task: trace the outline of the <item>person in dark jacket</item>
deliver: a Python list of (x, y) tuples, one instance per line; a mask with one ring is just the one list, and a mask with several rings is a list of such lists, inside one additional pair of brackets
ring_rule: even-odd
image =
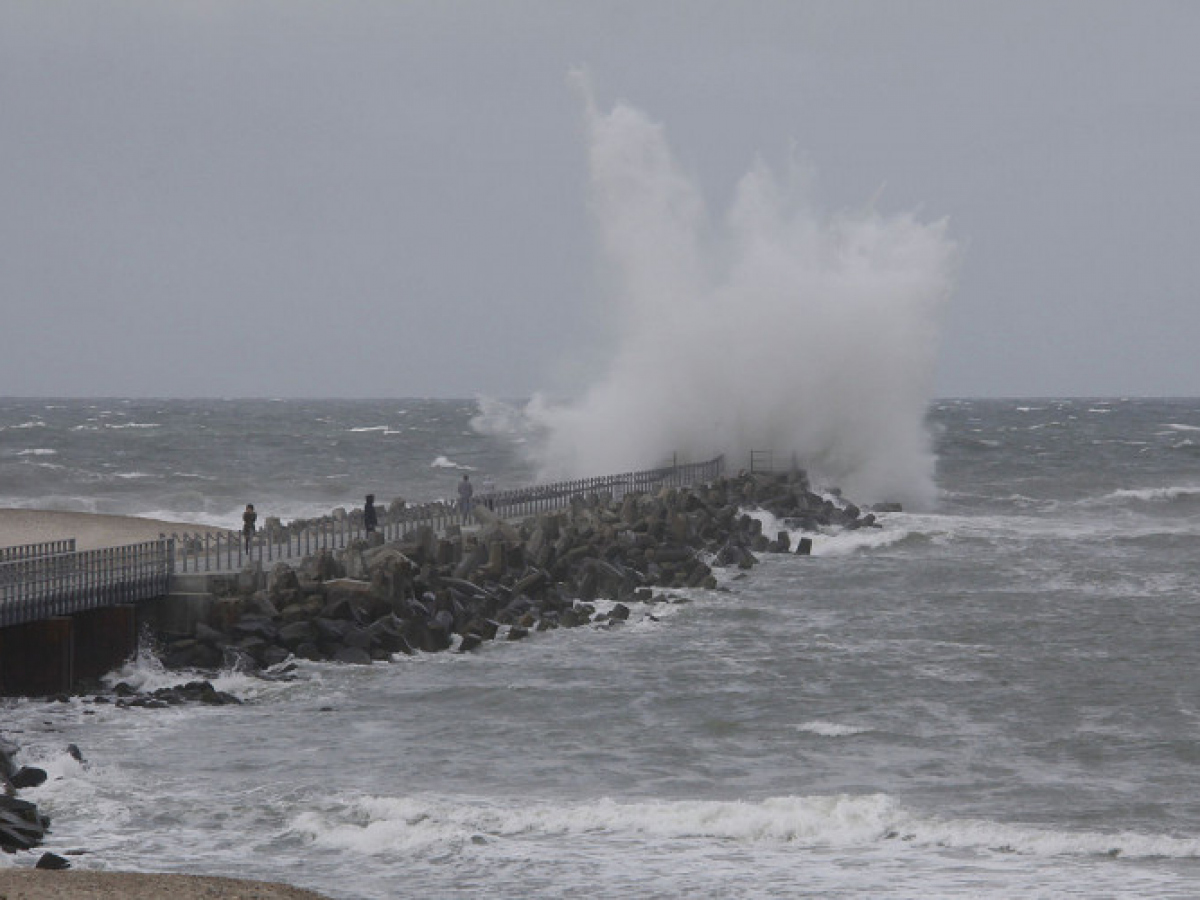
[(374, 505), (374, 494), (369, 494), (365, 496), (364, 517), (364, 528), (367, 535), (370, 535), (374, 533), (378, 525), (377, 511)]
[(247, 504), (242, 517), (243, 521), (243, 532), (246, 553), (250, 552), (252, 540), (255, 533), (257, 516), (253, 504)]
[(459, 498), (458, 503), (461, 521), (464, 525), (468, 521), (472, 508), (473, 485), (470, 483), (468, 474), (464, 474), (462, 480), (459, 484), (458, 489), (458, 494)]

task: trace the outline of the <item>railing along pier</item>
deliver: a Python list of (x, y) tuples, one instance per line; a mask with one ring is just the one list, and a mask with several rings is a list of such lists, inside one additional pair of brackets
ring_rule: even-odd
[[(182, 573), (236, 572), (248, 563), (267, 564), (306, 557), (323, 550), (342, 550), (352, 542), (366, 537), (360, 514), (337, 518), (329, 516), (313, 520), (302, 520), (283, 525), (267, 524), (251, 538), (248, 548), (243, 534), (235, 531), (214, 531), (171, 534), (175, 549), (175, 571)], [(716, 480), (724, 471), (723, 455), (704, 462), (672, 465), (661, 468), (538, 485), (486, 495), (476, 493), (473, 503), (487, 503), (500, 518), (522, 518), (569, 506), (573, 500), (594, 495), (620, 498), (628, 493), (649, 493), (665, 487), (681, 487)], [(461, 520), (455, 504), (437, 501), (381, 512), (379, 530), (386, 542), (396, 541), (423, 526), (441, 534)]]
[[(136, 604), (169, 594), (174, 573), (239, 571), (248, 561), (268, 562), (310, 556), (321, 550), (342, 550), (352, 541), (366, 536), (359, 514), (282, 524), (271, 522), (246, 545), (243, 535), (233, 531), (162, 536), (156, 541), (80, 552), (73, 539), (0, 548), (0, 693), (35, 695), (69, 690), (79, 679), (99, 678), (136, 650)], [(474, 503), (486, 503), (499, 517), (515, 519), (565, 507), (577, 500), (599, 495), (618, 499), (630, 492), (643, 493), (711, 481), (723, 474), (724, 458), (719, 456), (706, 462), (540, 485), (475, 497)], [(379, 529), (389, 543), (425, 526), (440, 534), (459, 521), (457, 506), (444, 501), (384, 511)]]

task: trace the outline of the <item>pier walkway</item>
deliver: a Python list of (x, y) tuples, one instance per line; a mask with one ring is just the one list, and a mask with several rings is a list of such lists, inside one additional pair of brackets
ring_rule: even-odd
[[(283, 524), (271, 521), (246, 546), (239, 531), (161, 535), (158, 540), (79, 552), (73, 539), (0, 548), (0, 694), (34, 696), (62, 693), (82, 681), (98, 679), (136, 653), (140, 603), (171, 596), (176, 576), (239, 574), (248, 568), (260, 572), (276, 561), (299, 560), (322, 551), (339, 551), (365, 536), (361, 509), (348, 514)], [(614, 497), (711, 481), (722, 475), (724, 460), (721, 456), (705, 462), (544, 485), (474, 497), (474, 504), (486, 504), (498, 517), (513, 520), (560, 508), (592, 496)], [(380, 511), (379, 531), (388, 543), (425, 527), (442, 534), (461, 521), (455, 505), (439, 502)]]
[[(0, 548), (0, 629), (96, 609), (131, 604), (170, 594), (173, 575), (193, 573), (237, 573), (248, 565), (268, 566), (278, 561), (299, 560), (323, 550), (339, 551), (355, 540), (366, 538), (360, 510), (343, 516), (269, 525), (256, 533), (247, 549), (239, 532), (178, 533), (160, 536), (159, 540), (97, 550), (77, 551), (73, 540)], [(497, 516), (512, 520), (563, 507), (592, 495), (619, 496), (712, 481), (722, 473), (725, 459), (720, 456), (706, 462), (672, 465), (656, 469), (540, 485), (473, 498), (476, 504), (487, 503)], [(452, 504), (438, 502), (380, 511), (379, 531), (387, 543), (397, 540), (425, 525), (440, 534), (460, 521), (458, 510)]]

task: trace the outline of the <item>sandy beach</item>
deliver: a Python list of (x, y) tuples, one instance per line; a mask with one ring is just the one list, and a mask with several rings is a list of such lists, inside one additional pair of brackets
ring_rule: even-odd
[(78, 512), (4, 508), (0, 510), (0, 547), (12, 546), (75, 538), (77, 550), (87, 550), (155, 540), (162, 534), (220, 532), (222, 528), (136, 517)]
[(323, 895), (282, 884), (216, 877), (169, 874), (77, 871), (73, 870), (57, 871), (0, 868), (0, 897), (4, 900), (161, 900), (168, 897), (174, 900), (328, 900)]

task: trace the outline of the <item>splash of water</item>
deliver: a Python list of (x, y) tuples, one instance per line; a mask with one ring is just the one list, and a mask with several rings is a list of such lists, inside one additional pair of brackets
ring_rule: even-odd
[(574, 402), (556, 404), (536, 395), (524, 412), (545, 434), (537, 449), (542, 478), (566, 478), (658, 466), (673, 457), (701, 459), (723, 452), (732, 468), (747, 466), (750, 450), (771, 450), (787, 460), (794, 456), (820, 483), (840, 485), (858, 500), (896, 499), (923, 506), (934, 499), (934, 459), (925, 420), (935, 363), (939, 312), (950, 294), (955, 246), (947, 237), (945, 222), (923, 224), (910, 215), (885, 216), (871, 209), (822, 217), (805, 202), (798, 176), (781, 181), (760, 161), (741, 180), (727, 215), (712, 222), (701, 193), (674, 161), (663, 127), (624, 102), (603, 113), (580, 77), (587, 114), (593, 205), (601, 241), (615, 281), (614, 307), (620, 339), (606, 374)]

